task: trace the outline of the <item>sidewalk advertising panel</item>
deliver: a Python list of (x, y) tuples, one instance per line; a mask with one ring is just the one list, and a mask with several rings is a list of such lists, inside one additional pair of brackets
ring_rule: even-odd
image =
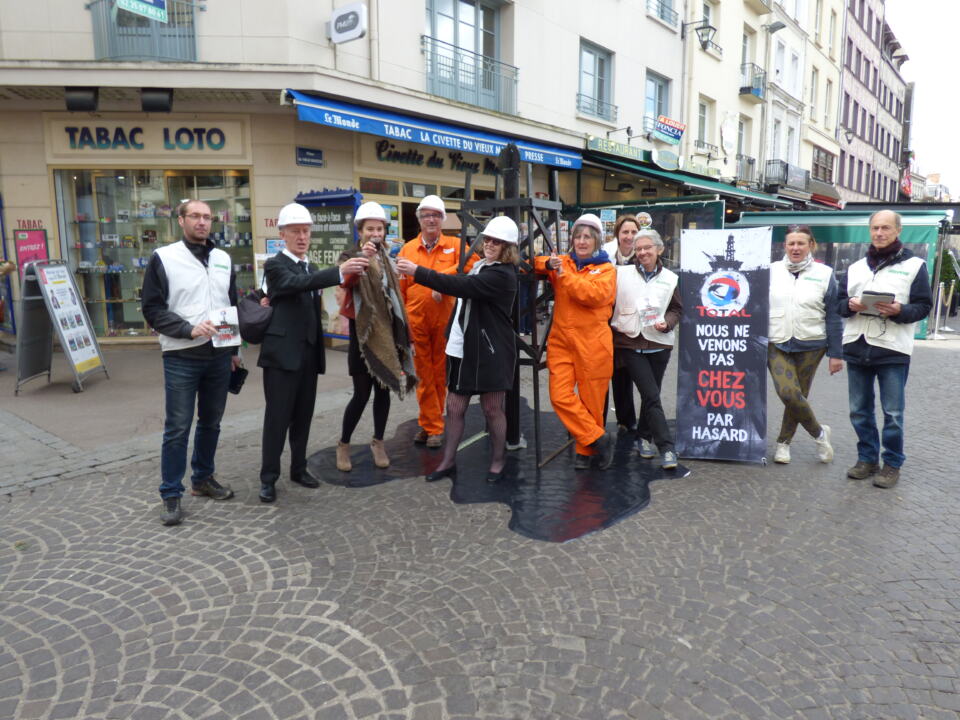
[(101, 366), (100, 350), (74, 283), (72, 274), (67, 266), (62, 264), (37, 266), (39, 284), (46, 301), (51, 319), (58, 333), (59, 340), (63, 350), (79, 376)]
[(680, 323), (677, 401), (677, 452), (686, 458), (764, 462), (766, 451), (766, 374), (769, 301), (770, 226), (743, 230), (683, 230), (681, 237), (680, 284), (684, 313)]

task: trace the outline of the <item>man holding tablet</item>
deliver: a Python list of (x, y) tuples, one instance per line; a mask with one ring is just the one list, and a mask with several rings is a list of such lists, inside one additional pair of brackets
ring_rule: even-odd
[[(890, 210), (881, 210), (870, 216), (869, 227), (871, 242), (867, 255), (849, 268), (846, 283), (839, 288), (838, 301), (840, 314), (847, 319), (843, 335), (843, 358), (847, 363), (850, 418), (858, 439), (858, 460), (846, 475), (853, 480), (874, 477), (873, 486), (888, 489), (896, 485), (903, 462), (905, 389), (913, 347), (916, 324), (926, 318), (932, 307), (931, 291), (925, 261), (904, 247), (899, 237), (902, 227), (901, 216)], [(884, 420), (882, 434), (883, 464), (880, 468), (881, 442), (875, 418), (875, 382), (879, 387)]]

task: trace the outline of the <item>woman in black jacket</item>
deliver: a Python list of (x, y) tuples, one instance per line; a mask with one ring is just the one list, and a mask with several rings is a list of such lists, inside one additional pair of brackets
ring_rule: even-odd
[(437, 469), (425, 478), (431, 482), (447, 477), (455, 479), (457, 472), (455, 461), (456, 451), (463, 434), (465, 413), (472, 395), (479, 394), (491, 442), (492, 452), (487, 481), (496, 482), (502, 478), (505, 461), (506, 419), (504, 412), (505, 392), (513, 386), (516, 361), (516, 347), (511, 315), (517, 291), (518, 228), (510, 218), (500, 216), (492, 219), (483, 230), (483, 258), (476, 263), (468, 275), (451, 275), (439, 273), (402, 258), (397, 261), (397, 271), (413, 277), (414, 281), (442, 293), (460, 298), (453, 312), (447, 333), (447, 416), (443, 457)]

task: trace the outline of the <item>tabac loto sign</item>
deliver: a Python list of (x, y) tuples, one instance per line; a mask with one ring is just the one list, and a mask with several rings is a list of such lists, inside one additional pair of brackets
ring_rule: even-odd
[(46, 147), (48, 163), (81, 162), (92, 165), (116, 163), (122, 161), (173, 166), (185, 162), (202, 162), (213, 166), (249, 164), (251, 155), (247, 118), (240, 116), (220, 116), (201, 118), (195, 116), (167, 117), (162, 119), (98, 116), (59, 115), (45, 116)]

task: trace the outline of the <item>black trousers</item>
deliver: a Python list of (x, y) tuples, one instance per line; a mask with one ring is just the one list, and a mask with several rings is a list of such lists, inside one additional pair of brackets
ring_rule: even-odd
[(260, 479), (262, 483), (274, 484), (280, 475), (280, 461), (284, 445), (289, 433), (290, 455), (290, 476), (303, 475), (306, 468), (306, 451), (315, 404), (317, 381), (317, 355), (313, 346), (305, 346), (301, 367), (297, 372), (268, 367), (263, 369), (263, 385), (266, 404), (263, 423)]
[(638, 420), (637, 433), (639, 438), (653, 441), (661, 453), (674, 449), (674, 442), (670, 433), (660, 399), (662, 380), (671, 355), (672, 350), (664, 350), (653, 353), (640, 353), (625, 349), (617, 349), (616, 352), (621, 353), (625, 366), (641, 397), (641, 409)]
[(614, 367), (611, 380), (612, 394), (617, 424), (632, 429), (637, 423), (637, 416), (634, 403), (633, 384), (629, 371), (626, 367)]

